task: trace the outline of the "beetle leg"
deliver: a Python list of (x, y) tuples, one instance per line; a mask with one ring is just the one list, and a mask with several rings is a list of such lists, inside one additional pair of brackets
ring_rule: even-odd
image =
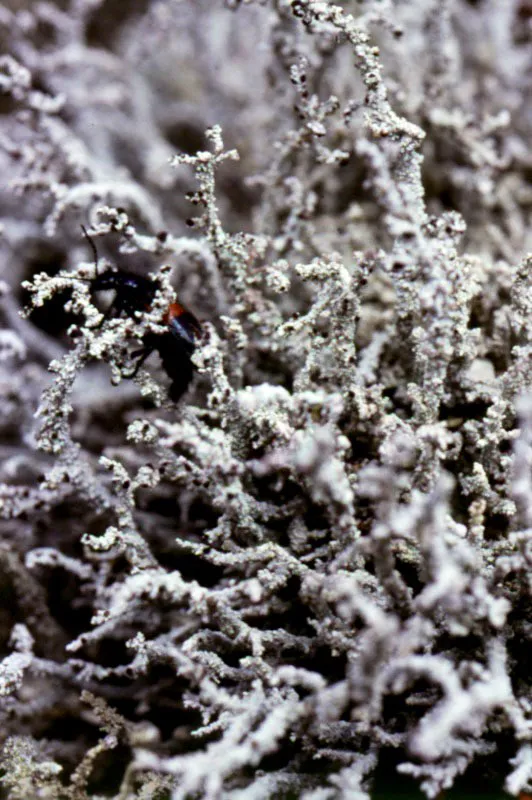
[(122, 370), (122, 377), (129, 379), (133, 378), (137, 375), (139, 370), (143, 364), (153, 351), (153, 348), (145, 347), (139, 350), (132, 353), (131, 358), (138, 358), (133, 370), (130, 374), (125, 374)]

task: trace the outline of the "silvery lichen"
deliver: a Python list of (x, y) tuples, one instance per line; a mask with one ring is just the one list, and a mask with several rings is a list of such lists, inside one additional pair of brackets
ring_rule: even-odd
[[(0, 686), (0, 797), (13, 798), (148, 800), (370, 799), (385, 774), (433, 798), (474, 784), (522, 798), (532, 791), (532, 700), (530, 672), (532, 541), (532, 316), (531, 67), (532, 13), (528, 0), (347, 0), (340, 5), (319, 0), (167, 0), (122, 4), (109, 0), (9, 1), (0, 10), (1, 279), (0, 289), (0, 586), (2, 591)], [(164, 309), (177, 297), (202, 320), (204, 336), (193, 357), (197, 377), (178, 405), (167, 400), (168, 379), (154, 355), (132, 381), (123, 378), (144, 335), (164, 331)], [(99, 249), (98, 265), (155, 276), (159, 289), (150, 310), (128, 316), (104, 314), (111, 297), (97, 298), (89, 287), (96, 268), (79, 226), (87, 226)]]

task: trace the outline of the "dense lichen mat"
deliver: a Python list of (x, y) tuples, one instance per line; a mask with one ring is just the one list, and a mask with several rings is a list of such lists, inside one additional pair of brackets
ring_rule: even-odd
[(388, 796), (458, 800), (474, 796), (525, 799), (532, 791), (531, 596), (532, 532), (532, 11), (529, 0), (217, 0), (3, 0), (0, 17), (0, 800), (379, 800)]

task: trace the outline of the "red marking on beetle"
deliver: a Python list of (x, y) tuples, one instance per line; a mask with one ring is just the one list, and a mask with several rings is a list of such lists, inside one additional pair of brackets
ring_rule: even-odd
[(187, 313), (185, 308), (176, 301), (170, 304), (166, 310), (163, 317), (163, 321), (165, 324), (169, 324), (175, 319), (180, 317), (185, 313)]

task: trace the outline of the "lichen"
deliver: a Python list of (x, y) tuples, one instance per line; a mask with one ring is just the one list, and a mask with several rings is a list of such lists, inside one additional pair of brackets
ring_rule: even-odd
[[(327, 2), (320, 0), (169, 0), (116, 6), (109, 0), (71, 0), (65, 3), (5, 3), (0, 12), (1, 165), (0, 402), (0, 636), (0, 797), (24, 800), (150, 800), (369, 799), (385, 773), (432, 798), (474, 785), (522, 798), (532, 791), (532, 701), (529, 662), (532, 573), (532, 354), (530, 136), (530, 10), (525, 2), (446, 0)], [(131, 381), (126, 376), (146, 335), (165, 331), (165, 309), (177, 299), (201, 320), (203, 333), (192, 357), (196, 378), (177, 405), (168, 399), (168, 377), (154, 355)], [(97, 269), (123, 269), (156, 279), (152, 306), (128, 315), (108, 312), (112, 298), (90, 290)], [(80, 225), (97, 244), (96, 265)]]

